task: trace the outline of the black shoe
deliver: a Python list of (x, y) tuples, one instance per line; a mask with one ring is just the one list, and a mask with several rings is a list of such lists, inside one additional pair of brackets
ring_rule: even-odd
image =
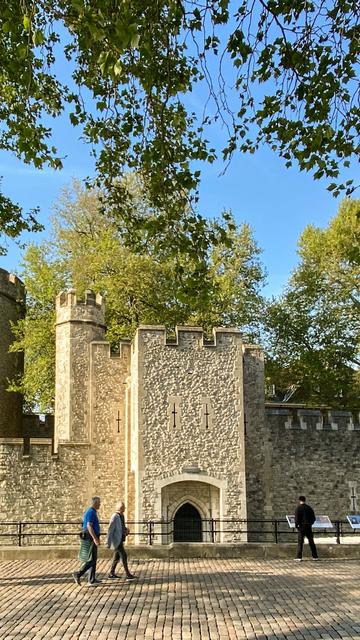
[(137, 579), (137, 576), (130, 574), (129, 573), (126, 577), (126, 580), (132, 580)]
[(120, 576), (114, 573), (110, 573), (108, 576), (108, 578), (112, 579), (116, 579), (120, 578)]
[(89, 586), (90, 584), (93, 585), (100, 584), (102, 581), (95, 578), (94, 580), (88, 582)]
[(80, 577), (78, 573), (76, 572), (73, 573), (73, 578), (76, 584), (79, 586), (81, 585)]

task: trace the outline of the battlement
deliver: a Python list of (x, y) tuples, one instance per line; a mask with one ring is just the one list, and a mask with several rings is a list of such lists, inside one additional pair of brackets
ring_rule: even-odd
[(24, 286), (21, 280), (15, 275), (1, 268), (0, 269), (0, 296), (3, 295), (15, 302), (24, 302), (25, 292)]
[(295, 430), (306, 431), (306, 430), (335, 432), (340, 431), (360, 431), (360, 411), (333, 410), (326, 407), (312, 408), (301, 406), (267, 403), (265, 406), (265, 412), (267, 420), (272, 426), (276, 425), (282, 427), (286, 430)]
[(85, 291), (84, 299), (78, 297), (74, 289), (69, 291), (60, 293), (56, 298), (56, 324), (58, 325), (67, 322), (75, 321), (95, 324), (104, 327), (105, 309), (104, 299), (100, 294), (96, 294), (90, 290)]
[(164, 325), (140, 325), (138, 329), (138, 335), (144, 337), (147, 333), (161, 344), (170, 347), (177, 347), (190, 349), (193, 348), (197, 349), (202, 348), (217, 348), (225, 345), (227, 346), (233, 343), (234, 339), (241, 342), (242, 333), (238, 329), (223, 327), (215, 327), (212, 331), (212, 339), (207, 338), (202, 327), (188, 325), (175, 327), (175, 336), (169, 336)]

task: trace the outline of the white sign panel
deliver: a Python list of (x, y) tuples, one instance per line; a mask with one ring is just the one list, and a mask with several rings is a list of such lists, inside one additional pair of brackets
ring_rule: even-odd
[(293, 515), (286, 515), (286, 517), (288, 524), (290, 528), (295, 528), (295, 516)]
[(324, 515), (319, 515), (321, 516), (317, 516), (315, 521), (313, 525), (312, 524), (313, 528), (333, 528), (333, 525), (328, 516)]
[[(328, 516), (324, 515), (319, 515), (321, 516), (317, 516), (315, 521), (313, 525), (312, 524), (313, 528), (323, 528), (321, 529), (329, 528), (333, 528), (333, 525)], [(290, 528), (295, 528), (295, 516), (293, 515), (286, 515), (286, 517), (288, 524)], [(360, 516), (350, 516), (354, 518), (354, 517), (359, 518), (359, 527), (357, 528), (360, 528)]]
[(360, 529), (360, 515), (348, 515), (347, 518), (352, 529)]

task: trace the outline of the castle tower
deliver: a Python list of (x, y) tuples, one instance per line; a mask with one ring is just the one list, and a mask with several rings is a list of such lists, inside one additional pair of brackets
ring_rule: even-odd
[[(165, 328), (160, 326), (140, 326), (135, 337), (132, 355), (132, 468), (134, 472), (135, 500), (135, 519), (174, 521), (174, 540), (182, 540), (181, 518), (194, 518), (199, 528), (192, 541), (211, 542), (211, 533), (208, 526), (201, 527), (198, 521), (208, 522), (212, 519), (246, 518), (246, 501), (243, 394), (243, 359), (241, 334), (236, 329), (222, 328), (214, 329), (213, 341), (205, 341), (200, 327), (176, 327), (176, 342), (166, 340)], [(229, 541), (227, 532), (222, 532), (219, 541)], [(167, 530), (165, 526), (162, 542), (166, 541)]]
[(96, 295), (90, 291), (85, 292), (85, 300), (78, 300), (74, 291), (58, 294), (56, 301), (56, 392), (55, 415), (55, 443), (62, 442), (87, 443), (91, 440), (90, 425), (90, 344), (94, 341), (104, 340), (105, 331), (104, 316), (104, 305), (101, 295)]
[(24, 309), (24, 288), (22, 282), (14, 275), (0, 268), (0, 437), (21, 437), (22, 433), (22, 398), (20, 394), (7, 391), (8, 381), (12, 379), (23, 371), (23, 358), (21, 354), (17, 353), (9, 353), (9, 348), (13, 340), (13, 336), (11, 328), (11, 322), (15, 322), (23, 315)]

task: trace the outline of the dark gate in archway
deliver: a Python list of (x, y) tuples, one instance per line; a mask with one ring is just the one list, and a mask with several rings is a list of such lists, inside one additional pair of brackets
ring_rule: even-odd
[(174, 542), (202, 542), (202, 523), (199, 511), (190, 503), (186, 503), (180, 507), (176, 513), (174, 519)]

